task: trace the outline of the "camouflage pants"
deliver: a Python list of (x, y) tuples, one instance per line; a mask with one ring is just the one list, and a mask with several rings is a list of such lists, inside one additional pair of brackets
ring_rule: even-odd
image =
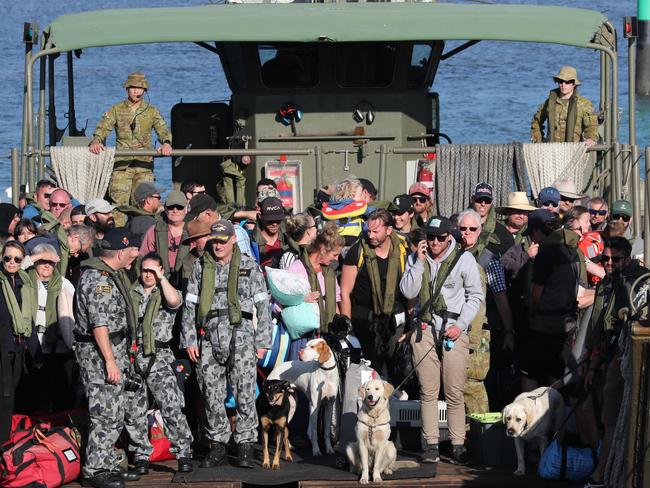
[(206, 429), (206, 436), (210, 441), (227, 443), (230, 437), (231, 431), (225, 408), (226, 392), (226, 382), (229, 381), (237, 402), (237, 416), (236, 430), (233, 434), (235, 442), (241, 443), (257, 442), (257, 430), (258, 420), (255, 403), (256, 362), (254, 338), (250, 331), (240, 328), (235, 330), (235, 356), (227, 378), (227, 366), (218, 363), (215, 357), (215, 351), (209, 340), (204, 340), (201, 347), (201, 352), (197, 368), (198, 381), (205, 400), (207, 422)]
[(464, 395), (467, 413), (485, 413), (489, 412), (489, 402), (486, 388), (484, 382), (490, 368), (490, 331), (486, 330), (475, 331), (473, 329), (470, 333), (470, 352), (468, 360), (467, 373), (467, 378), (464, 388)]
[[(114, 168), (109, 186), (109, 194), (110, 198), (116, 206), (133, 205), (135, 204), (133, 192), (138, 185), (143, 182), (153, 182), (155, 179), (153, 171), (153, 164), (149, 164), (137, 161), (132, 164), (127, 164), (130, 162), (118, 162)], [(115, 212), (114, 215), (116, 226), (124, 226), (126, 222), (126, 216), (119, 212)]]
[(115, 470), (122, 461), (114, 446), (124, 426), (124, 408), (123, 383), (116, 385), (105, 383), (90, 383), (85, 385), (89, 406), (89, 434), (86, 449), (86, 460), (82, 475), (89, 477), (102, 470)]
[[(171, 367), (174, 357), (170, 349), (162, 349), (157, 351), (152, 367), (143, 385), (137, 392), (125, 392), (126, 402), (125, 427), (130, 439), (129, 450), (135, 460), (148, 460), (153, 450), (149, 437), (147, 417), (146, 413), (148, 409), (148, 391), (152, 393), (156, 406), (160, 409), (164, 424), (165, 433), (171, 443), (170, 451), (178, 458), (191, 457), (190, 447), (192, 440), (192, 435), (186, 419), (182, 411), (184, 404), (184, 397), (178, 386), (175, 375)], [(140, 371), (146, 371), (149, 363), (149, 358), (143, 356), (142, 349), (138, 349), (135, 360)]]
[(245, 194), (246, 178), (245, 174), (240, 168), (238, 164), (230, 159), (227, 159), (222, 162), (223, 179), (217, 183), (217, 193), (224, 204), (235, 203), (242, 205), (246, 204)]
[(478, 414), (489, 413), (489, 404), (487, 392), (483, 381), (477, 381), (468, 379), (464, 386), (464, 396), (466, 411), (467, 414), (477, 413)]

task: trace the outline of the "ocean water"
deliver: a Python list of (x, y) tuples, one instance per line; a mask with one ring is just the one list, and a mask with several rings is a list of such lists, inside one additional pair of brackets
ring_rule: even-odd
[[(531, 116), (553, 87), (552, 78), (561, 65), (576, 66), (582, 85), (579, 92), (598, 104), (599, 53), (595, 51), (556, 45), (496, 42), (482, 42), (441, 63), (432, 89), (441, 95), (441, 130), (458, 143), (528, 141)], [(217, 56), (193, 44), (159, 44), (139, 46), (122, 46), (87, 49), (75, 63), (77, 127), (91, 134), (102, 113), (112, 104), (124, 97), (123, 82), (129, 72), (144, 71), (150, 83), (149, 97), (152, 103), (160, 108), (168, 121), (171, 108), (175, 103), (228, 100), (230, 93)], [(0, 41), (2, 45), (0, 80), (0, 190), (10, 185), (10, 149), (20, 145), (22, 112), (23, 53), (22, 30), (24, 21), (38, 22), (41, 28), (60, 15), (97, 9), (200, 5), (208, 2), (197, 0), (48, 0), (23, 0), (19, 2), (4, 2), (3, 15), (0, 19)], [(553, 5), (588, 8), (600, 11), (611, 20), (619, 32), (619, 98), (621, 121), (620, 141), (628, 141), (627, 62), (627, 42), (621, 35), (623, 16), (636, 14), (636, 3), (631, 0), (553, 0), (545, 1), (523, 0), (506, 0), (502, 3)], [(637, 102), (637, 143), (641, 146), (650, 145), (650, 100), (642, 99)], [(58, 63), (57, 108), (58, 126), (63, 129), (67, 124), (65, 61), (61, 57)], [(157, 159), (155, 172), (159, 183), (166, 187), (171, 186), (171, 163), (169, 159)]]

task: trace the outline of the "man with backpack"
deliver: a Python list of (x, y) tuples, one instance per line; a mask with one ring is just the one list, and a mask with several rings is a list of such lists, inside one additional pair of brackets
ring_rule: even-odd
[(435, 463), (439, 460), (438, 437), (438, 400), (441, 378), (447, 405), (449, 430), (452, 446), (452, 461), (459, 464), (467, 463), (467, 453), (464, 446), (465, 434), (465, 408), (463, 391), (466, 380), (469, 351), (468, 329), (479, 309), (484, 297), (480, 274), (473, 254), (461, 250), (451, 233), (452, 225), (448, 218), (436, 216), (431, 218), (424, 227), (426, 239), (418, 243), (416, 252), (408, 258), (405, 272), (400, 281), (400, 288), (406, 299), (419, 299), (419, 318), (414, 324), (410, 339), (413, 350), (413, 362), (416, 367), (420, 390), (422, 427), (427, 446), (421, 462)]

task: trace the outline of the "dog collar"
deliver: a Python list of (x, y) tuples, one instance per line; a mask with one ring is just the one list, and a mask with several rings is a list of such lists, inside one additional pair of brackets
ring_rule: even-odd
[(359, 419), (356, 421), (360, 422), (368, 427), (368, 442), (370, 443), (372, 442), (373, 434), (374, 430), (379, 427), (389, 425), (391, 424), (388, 422), (383, 423), (379, 424), (374, 424), (372, 425)]
[(325, 367), (321, 365), (320, 364), (320, 369), (327, 371), (328, 371), (332, 370), (336, 368), (336, 363), (330, 367)]

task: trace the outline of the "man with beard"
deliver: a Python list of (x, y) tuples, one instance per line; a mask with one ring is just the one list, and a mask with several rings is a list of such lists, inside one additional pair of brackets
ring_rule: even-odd
[(107, 232), (115, 227), (115, 221), (113, 215), (113, 211), (116, 207), (103, 199), (91, 199), (85, 206), (86, 216), (95, 231), (97, 240), (102, 239)]
[(399, 289), (399, 283), (404, 270), (408, 250), (406, 240), (395, 231), (393, 217), (387, 210), (379, 209), (370, 214), (367, 221), (367, 230), (362, 236), (350, 249), (346, 255), (342, 269), (341, 282), (341, 313), (351, 318), (355, 337), (359, 339), (364, 357), (371, 361), (373, 368), (381, 374), (387, 374), (395, 385), (402, 379), (396, 371), (395, 357), (396, 339), (402, 335), (406, 321), (407, 304)]
[(475, 188), (471, 200), (470, 208), (476, 211), (481, 217), (482, 232), (476, 245), (477, 255), (480, 255), (485, 248), (499, 256), (505, 253), (514, 244), (514, 240), (512, 236), (504, 226), (504, 225), (497, 221), (495, 209), (493, 205), (494, 196), (492, 186), (485, 182), (480, 182)]
[(280, 227), (286, 216), (281, 200), (273, 197), (268, 197), (261, 203), (260, 214), (258, 219), (259, 228), (256, 232), (255, 237), (255, 241), (259, 247), (260, 257), (260, 264), (263, 270), (267, 266), (277, 268), (281, 257), (287, 248), (286, 239)]
[(516, 242), (521, 242), (522, 238), (521, 234), (526, 226), (528, 219), (528, 214), (536, 208), (529, 203), (525, 192), (511, 192), (508, 196), (508, 201), (506, 206), (496, 208), (496, 213), (506, 216), (505, 227), (512, 235)]

